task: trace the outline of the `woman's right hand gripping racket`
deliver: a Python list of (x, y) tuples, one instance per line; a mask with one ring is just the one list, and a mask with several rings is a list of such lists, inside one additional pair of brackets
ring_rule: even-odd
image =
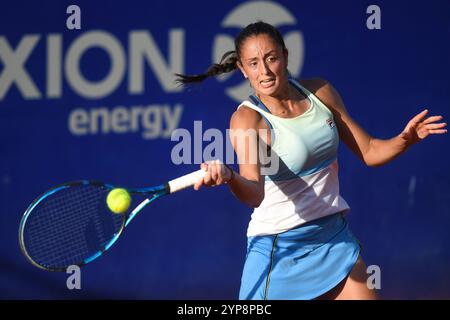
[(107, 198), (111, 191), (118, 189), (114, 186), (96, 181), (85, 180), (67, 183), (53, 188), (42, 195), (31, 204), (23, 215), (19, 229), (19, 240), (21, 249), (26, 258), (35, 266), (50, 271), (66, 271), (67, 267), (74, 265), (82, 266), (99, 257), (113, 245), (131, 220), (147, 205), (161, 196), (167, 195), (191, 186), (203, 178), (206, 172), (202, 169), (191, 173), (158, 186), (146, 188), (127, 189), (121, 193), (129, 194), (133, 200), (133, 195), (143, 195), (147, 198), (131, 210), (132, 206), (122, 213), (113, 213), (107, 203)]

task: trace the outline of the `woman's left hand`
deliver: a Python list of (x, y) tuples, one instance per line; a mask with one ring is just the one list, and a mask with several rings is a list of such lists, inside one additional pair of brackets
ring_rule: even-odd
[(430, 116), (425, 119), (426, 114), (427, 116), (428, 110), (426, 109), (418, 114), (410, 120), (400, 136), (405, 141), (408, 146), (416, 143), (423, 140), (431, 134), (442, 134), (447, 133), (447, 129), (443, 129), (448, 123), (434, 123), (444, 118), (441, 116)]

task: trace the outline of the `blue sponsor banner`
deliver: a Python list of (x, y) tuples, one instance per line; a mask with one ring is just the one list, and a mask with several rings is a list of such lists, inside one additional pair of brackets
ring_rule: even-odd
[[(123, 298), (130, 299), (236, 299), (238, 294), (246, 246), (246, 230), (251, 210), (233, 197), (226, 187), (186, 191), (154, 202), (137, 217), (107, 254), (81, 269), (81, 289), (68, 290), (66, 283), (69, 274), (44, 272), (30, 265), (21, 254), (17, 234), (21, 216), (31, 201), (47, 189), (67, 181), (89, 179), (133, 187), (152, 186), (197, 169), (200, 162), (215, 155), (198, 153), (213, 142), (207, 130), (219, 130), (225, 139), (231, 113), (252, 90), (238, 71), (189, 88), (176, 86), (174, 73), (201, 73), (233, 47), (234, 36), (251, 21), (264, 20), (278, 27), (283, 34), (289, 51), (289, 69), (292, 75), (301, 78), (321, 77), (330, 81), (341, 95), (350, 114), (373, 137), (387, 139), (399, 134), (413, 116), (428, 107), (430, 114), (448, 116), (450, 96), (449, 73), (450, 2), (446, 1), (377, 1), (376, 8), (368, 1), (179, 1), (2, 1), (0, 10), (0, 298), (39, 299)], [(430, 137), (387, 165), (377, 168), (368, 168), (341, 143), (339, 158), (341, 193), (351, 207), (349, 217), (351, 228), (363, 245), (363, 258), (368, 266), (378, 266), (381, 273), (380, 296), (386, 298), (450, 298), (449, 204), (450, 200), (449, 141), (445, 135)], [(170, 139), (174, 129), (184, 129), (191, 133), (192, 151), (181, 164), (174, 160), (174, 147), (180, 142)]]

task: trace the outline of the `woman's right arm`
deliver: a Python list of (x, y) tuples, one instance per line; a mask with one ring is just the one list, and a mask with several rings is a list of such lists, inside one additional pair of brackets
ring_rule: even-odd
[(258, 148), (258, 130), (261, 124), (261, 116), (255, 111), (249, 108), (243, 107), (234, 112), (230, 121), (230, 139), (237, 156), (239, 164), (239, 173), (232, 173), (224, 164), (217, 162), (203, 163), (201, 167), (207, 170), (206, 176), (193, 187), (197, 190), (203, 185), (210, 186), (222, 185), (226, 183), (229, 187), (232, 193), (243, 203), (251, 207), (258, 207), (264, 198), (264, 176), (261, 175)]

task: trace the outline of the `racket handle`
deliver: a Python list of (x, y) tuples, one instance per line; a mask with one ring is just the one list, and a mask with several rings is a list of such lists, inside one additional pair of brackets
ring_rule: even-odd
[(202, 169), (196, 171), (191, 173), (175, 179), (168, 182), (169, 188), (170, 189), (169, 193), (173, 193), (180, 190), (190, 187), (194, 185), (201, 179), (203, 178), (206, 173), (206, 171)]

